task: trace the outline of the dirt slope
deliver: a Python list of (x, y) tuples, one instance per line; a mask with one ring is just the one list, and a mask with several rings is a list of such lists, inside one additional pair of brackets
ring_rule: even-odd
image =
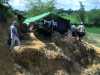
[[(93, 72), (91, 71), (95, 69), (94, 68), (95, 67), (88, 67), (88, 66), (93, 64), (98, 65), (100, 61), (99, 62), (100, 58), (97, 56), (96, 55), (96, 51), (90, 47), (88, 47), (86, 43), (82, 42), (76, 42), (73, 38), (69, 36), (63, 37), (58, 33), (53, 34), (53, 37), (51, 41), (46, 41), (48, 42), (43, 41), (39, 41), (42, 39), (38, 39), (33, 33), (30, 34), (31, 38), (30, 43), (29, 40), (27, 44), (27, 42), (24, 42), (24, 44), (19, 50), (19, 47), (16, 47), (14, 48), (15, 52), (15, 57), (14, 55), (15, 62), (23, 66), (21, 67), (25, 69), (28, 69), (28, 72), (26, 72), (26, 70), (22, 73), (20, 74), (27, 75), (84, 75), (81, 73), (83, 73), (88, 75), (88, 73), (84, 71), (91, 69), (89, 68), (92, 68), (90, 72)], [(90, 75), (94, 75), (94, 73), (90, 74)], [(98, 67), (100, 66), (96, 66), (95, 68)], [(29, 73), (31, 74), (26, 74)], [(93, 62), (94, 61), (96, 62)]]
[(96, 56), (96, 54), (97, 52), (92, 49), (83, 43), (79, 42), (75, 42), (73, 38), (68, 36), (64, 37), (60, 35), (58, 34), (60, 33), (55, 33), (50, 41), (47, 41), (40, 39), (33, 34), (34, 33), (29, 34), (31, 38), (23, 42), (20, 48), (16, 46), (14, 49), (14, 53), (12, 55), (10, 50), (6, 48), (5, 43), (6, 37), (7, 39), (7, 34), (5, 30), (0, 30), (1, 31), (0, 34), (3, 34), (1, 35), (0, 36), (0, 75), (84, 75), (82, 74), (86, 75), (90, 74), (91, 75), (95, 75), (95, 73), (99, 73), (97, 74), (99, 75), (100, 67), (100, 57)]
[(5, 41), (7, 37), (6, 36), (5, 31), (6, 30), (2, 29), (0, 31), (0, 75), (15, 75), (14, 66), (13, 65), (14, 63), (11, 55), (10, 54), (10, 50), (6, 48)]

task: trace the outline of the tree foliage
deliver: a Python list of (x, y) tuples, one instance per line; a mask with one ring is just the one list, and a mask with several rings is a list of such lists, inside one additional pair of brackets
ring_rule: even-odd
[(6, 22), (9, 17), (12, 17), (13, 14), (11, 6), (9, 6), (8, 1), (10, 0), (0, 0), (0, 22)]
[(35, 1), (31, 0), (29, 1), (30, 5), (30, 9), (27, 13), (27, 16), (33, 16), (46, 12), (54, 10), (56, 8), (54, 7), (55, 1), (53, 0), (48, 0), (44, 2), (43, 0), (33, 0)]
[(85, 10), (84, 6), (82, 2), (80, 2), (80, 6), (79, 13), (80, 19), (84, 24), (85, 20)]
[(87, 12), (87, 15), (88, 23), (93, 25), (94, 26), (99, 26), (100, 28), (100, 9), (94, 9), (92, 10)]

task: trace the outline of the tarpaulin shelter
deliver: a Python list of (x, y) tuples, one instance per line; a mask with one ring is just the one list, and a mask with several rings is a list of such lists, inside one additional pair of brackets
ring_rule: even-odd
[(38, 21), (39, 20), (50, 14), (50, 12), (46, 12), (48, 13), (44, 13), (42, 14), (37, 16), (31, 17), (25, 19), (24, 23), (28, 25), (32, 22)]
[[(56, 14), (50, 13), (52, 12), (46, 12), (48, 13), (44, 13), (40, 15), (28, 18), (25, 19), (24, 23), (27, 24), (28, 27), (30, 23), (33, 22), (37, 22), (38, 20), (38, 24), (42, 24), (40, 26), (42, 25), (44, 28), (44, 29), (48, 30), (48, 28), (49, 26), (49, 29), (56, 28), (54, 30), (59, 31), (57, 32), (63, 33), (68, 31), (69, 28), (70, 30), (70, 20), (65, 19)], [(52, 24), (56, 24), (56, 27), (54, 25)], [(45, 24), (45, 22), (46, 22), (46, 23)]]

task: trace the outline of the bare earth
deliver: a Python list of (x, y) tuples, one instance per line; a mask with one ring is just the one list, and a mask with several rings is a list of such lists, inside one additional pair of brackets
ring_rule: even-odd
[[(48, 44), (43, 42), (38, 39), (37, 39), (35, 35), (31, 33), (30, 35), (32, 39), (32, 40), (24, 42), (21, 47), (19, 50), (19, 47), (15, 47), (15, 49), (14, 50), (20, 54), (24, 49), (30, 49), (37, 50), (41, 50), (41, 51), (39, 51), (41, 55), (41, 56), (39, 56), (42, 59), (39, 59), (37, 58), (37, 60), (40, 60), (39, 62), (36, 63), (36, 66), (31, 64), (31, 57), (30, 57), (25, 56), (26, 59), (29, 59), (28, 63), (32, 65), (30, 66), (33, 66), (33, 69), (32, 67), (28, 69), (30, 69), (30, 71), (27, 70), (22, 68), (23, 73), (22, 71), (21, 73), (18, 69), (17, 71), (15, 64), (14, 66), (15, 63), (13, 57), (12, 59), (11, 51), (5, 47), (5, 42), (4, 42), (6, 38), (5, 30), (4, 32), (2, 32), (4, 31), (0, 32), (2, 35), (0, 35), (0, 75), (92, 75), (96, 75), (97, 69), (99, 72), (100, 70), (100, 62), (96, 64), (93, 64), (89, 66), (85, 69), (83, 69), (83, 70), (79, 72), (78, 71), (74, 72), (72, 69), (73, 72), (70, 74), (69, 73), (69, 72), (65, 70), (69, 67), (68, 65), (72, 65), (69, 63), (65, 63), (66, 59), (70, 60), (66, 57), (66, 53), (64, 56), (63, 51), (62, 53), (60, 47), (53, 43), (49, 43), (49, 45)], [(97, 53), (98, 53), (98, 57), (100, 54), (99, 54), (100, 52), (100, 48), (94, 47), (95, 48)], [(78, 66), (76, 62), (74, 65), (74, 67), (79, 67), (79, 64)], [(50, 48), (45, 48), (47, 45), (48, 47), (50, 44)], [(42, 53), (40, 52), (42, 52), (42, 49), (44, 51), (43, 56)], [(19, 54), (19, 59), (18, 59), (20, 62), (20, 56)], [(66, 66), (67, 64), (67, 67), (67, 68), (63, 66)], [(43, 62), (40, 63), (40, 62), (41, 61), (43, 61)], [(98, 75), (100, 75), (100, 73), (97, 74)], [(100, 60), (99, 57), (98, 60)], [(21, 59), (22, 60), (25, 58)], [(55, 49), (53, 50), (51, 49)], [(29, 56), (29, 54), (27, 55)], [(45, 58), (44, 56), (45, 54)], [(35, 56), (37, 57), (38, 57), (38, 56)], [(27, 62), (26, 60), (25, 62)], [(55, 50), (56, 49), (56, 52)], [(68, 51), (67, 52), (68, 54)], [(45, 61), (46, 60), (48, 61)]]

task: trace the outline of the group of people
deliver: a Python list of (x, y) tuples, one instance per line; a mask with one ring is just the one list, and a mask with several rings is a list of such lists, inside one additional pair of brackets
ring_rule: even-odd
[(78, 27), (77, 27), (74, 25), (71, 26), (71, 29), (72, 35), (75, 39), (76, 40), (80, 40), (80, 42), (85, 35), (86, 34), (85, 30), (85, 27), (82, 21)]
[[(21, 45), (21, 38), (22, 38), (22, 33), (26, 33), (28, 28), (29, 29), (29, 31), (32, 31), (34, 27), (33, 25), (35, 25), (35, 24), (32, 23), (31, 25), (29, 25), (29, 27), (26, 27), (27, 25), (25, 25), (21, 22), (19, 23), (16, 20), (13, 21), (10, 27), (9, 27), (9, 39), (8, 39), (8, 44), (10, 49), (12, 49), (15, 45), (18, 45), (19, 46)], [(80, 40), (80, 42), (83, 37), (85, 35), (85, 27), (84, 27), (84, 24), (81, 22), (81, 24), (77, 27), (74, 25), (71, 26), (71, 33), (72, 33), (72, 37), (74, 37), (76, 40)], [(35, 28), (37, 28), (36, 26)], [(37, 26), (37, 25), (36, 25)]]

